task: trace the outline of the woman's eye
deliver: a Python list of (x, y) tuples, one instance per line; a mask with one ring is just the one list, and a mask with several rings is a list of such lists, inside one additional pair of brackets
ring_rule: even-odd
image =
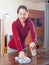
[(22, 15), (22, 13), (19, 14)]

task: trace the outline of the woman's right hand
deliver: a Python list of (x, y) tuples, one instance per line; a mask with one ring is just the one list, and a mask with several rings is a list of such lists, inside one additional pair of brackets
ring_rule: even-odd
[(24, 51), (20, 51), (22, 52), (19, 52), (19, 56), (22, 60), (23, 59), (25, 58), (25, 54)]

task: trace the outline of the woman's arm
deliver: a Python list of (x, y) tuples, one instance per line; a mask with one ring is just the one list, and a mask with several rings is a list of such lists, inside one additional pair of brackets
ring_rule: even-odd
[(18, 51), (18, 52), (22, 51), (22, 47), (19, 35), (16, 25), (16, 23), (13, 23), (12, 26), (12, 31), (15, 42), (16, 47)]
[(30, 23), (30, 30), (32, 41), (32, 42), (36, 42), (37, 41), (37, 37), (34, 25), (32, 21)]

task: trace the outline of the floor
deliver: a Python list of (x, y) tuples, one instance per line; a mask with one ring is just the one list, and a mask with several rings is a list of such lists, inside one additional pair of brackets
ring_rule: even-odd
[[(37, 49), (37, 55), (33, 57), (33, 55), (32, 57), (30, 51), (25, 51), (25, 52), (30, 59), (31, 59), (31, 62), (28, 64), (21, 64), (24, 65), (49, 65), (49, 49)], [(15, 57), (18, 56), (18, 53), (14, 52), (15, 53), (9, 53), (4, 55), (0, 55), (0, 65), (22, 65), (20, 64), (16, 61), (15, 62)]]

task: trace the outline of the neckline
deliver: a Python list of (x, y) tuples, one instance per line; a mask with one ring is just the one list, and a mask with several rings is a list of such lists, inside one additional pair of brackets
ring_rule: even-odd
[(24, 28), (20, 21), (19, 19), (19, 25), (24, 29), (26, 27), (26, 23), (25, 21), (25, 25)]

